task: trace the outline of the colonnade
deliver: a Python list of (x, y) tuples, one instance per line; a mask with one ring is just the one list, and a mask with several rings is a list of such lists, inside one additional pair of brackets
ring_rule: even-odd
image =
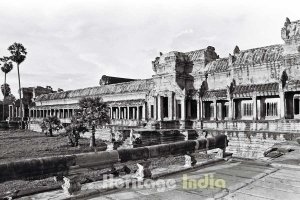
[(75, 113), (75, 109), (31, 109), (29, 115), (32, 118), (44, 118), (50, 116), (57, 116), (59, 118), (70, 118)]

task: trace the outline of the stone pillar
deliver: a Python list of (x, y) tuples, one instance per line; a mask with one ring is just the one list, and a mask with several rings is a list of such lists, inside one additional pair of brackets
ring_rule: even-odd
[(188, 100), (187, 103), (187, 116), (185, 117), (190, 118), (191, 118), (191, 100)]
[(9, 120), (11, 120), (12, 116), (11, 117), (12, 112), (11, 109), (12, 111), (12, 106), (9, 105)]
[(234, 115), (233, 110), (233, 99), (230, 99), (229, 101), (228, 110), (229, 114), (228, 112), (228, 118), (229, 120), (233, 120), (234, 116), (232, 115)]
[(217, 101), (215, 98), (213, 102), (214, 110), (214, 120), (217, 120)]
[(173, 93), (169, 93), (171, 94), (168, 96), (168, 116), (169, 120), (173, 120), (173, 106), (174, 108), (173, 104), (174, 100), (173, 102)]
[(136, 107), (137, 116), (137, 120), (141, 120), (140, 119), (139, 106)]
[(133, 119), (136, 119), (136, 107), (132, 107), (133, 115)]
[(162, 97), (161, 96), (157, 96), (158, 100), (158, 101), (157, 105), (158, 103), (157, 108), (157, 120), (162, 120)]
[(201, 97), (199, 101), (200, 106), (200, 110), (199, 115), (200, 115), (200, 119), (201, 121), (204, 117), (203, 116), (204, 114), (203, 101)]
[(218, 105), (220, 116), (220, 120), (223, 120), (223, 109), (224, 103), (222, 102), (221, 102), (219, 107)]
[(257, 94), (253, 95), (252, 99), (253, 101), (253, 120), (257, 120), (257, 96), (256, 95)]
[(121, 110), (119, 106), (118, 109), (118, 119), (121, 119)]
[(195, 100), (197, 101), (197, 120), (198, 120), (202, 119), (200, 117), (200, 100), (199, 99)]
[(279, 93), (280, 99), (279, 108), (280, 108), (279, 112), (281, 120), (282, 119), (286, 118), (285, 117), (285, 113), (286, 111), (285, 107), (286, 109), (285, 100), (285, 95), (283, 91), (280, 91)]
[(186, 120), (186, 103), (185, 99), (182, 99), (181, 102), (181, 120)]
[(147, 114), (145, 113), (147, 113), (146, 110), (147, 112), (146, 104), (144, 104), (142, 108), (142, 120), (146, 120), (147, 116), (146, 118)]
[(173, 105), (174, 113), (173, 111), (174, 116), (173, 119), (177, 120), (177, 101), (175, 97), (175, 95), (173, 101)]
[(155, 117), (153, 117), (156, 121), (157, 117), (158, 104), (157, 101), (158, 101), (157, 97), (154, 97), (154, 107), (153, 112), (154, 110), (153, 116)]
[(129, 110), (129, 105), (127, 108), (127, 118), (128, 120), (130, 115), (128, 114), (130, 113)]

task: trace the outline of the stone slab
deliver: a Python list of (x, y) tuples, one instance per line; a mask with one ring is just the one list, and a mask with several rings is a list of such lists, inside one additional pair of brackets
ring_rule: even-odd
[(261, 197), (267, 199), (281, 200), (285, 199), (292, 200), (299, 200), (300, 198), (300, 194), (296, 194), (291, 192), (282, 191), (271, 188), (261, 187), (263, 186), (257, 186), (253, 184), (239, 190), (238, 192), (240, 193), (252, 195), (255, 194), (255, 196)]

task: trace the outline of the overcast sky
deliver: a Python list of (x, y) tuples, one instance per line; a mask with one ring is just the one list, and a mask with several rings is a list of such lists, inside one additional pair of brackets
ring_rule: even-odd
[[(117, 1), (111, 0), (47, 0), (0, 0), (0, 56), (8, 55), (7, 47), (14, 42), (20, 42), (27, 48), (28, 54), (26, 60), (20, 66), (22, 87), (51, 85), (54, 89), (61, 88), (65, 90), (96, 86), (101, 76), (106, 75), (136, 78), (149, 78), (153, 75), (151, 62), (160, 52), (177, 51), (183, 52), (205, 48), (209, 45), (214, 46), (221, 57), (225, 57), (233, 51), (235, 45), (245, 49), (283, 43), (280, 36), (280, 31), (287, 16), (293, 21), (300, 19), (300, 5), (299, 0), (284, 0), (280, 1), (268, 0), (231, 0), (188, 0), (180, 1), (170, 0), (148, 1), (138, 0), (134, 1), (124, 0)], [(17, 72), (16, 66), (6, 79), (17, 97)], [(0, 73), (0, 82), (3, 82), (4, 75)]]

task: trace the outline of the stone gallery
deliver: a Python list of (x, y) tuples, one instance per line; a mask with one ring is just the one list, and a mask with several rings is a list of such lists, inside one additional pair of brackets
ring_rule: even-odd
[(228, 56), (224, 58), (219, 57), (214, 47), (210, 46), (203, 49), (187, 52), (174, 51), (166, 53), (162, 53), (152, 61), (152, 68), (155, 74), (149, 79), (131, 79), (108, 76), (102, 76), (99, 86), (61, 92), (38, 95), (34, 100), (35, 105), (29, 109), (30, 129), (38, 129), (37, 125), (45, 116), (57, 115), (63, 123), (70, 123), (70, 118), (78, 107), (79, 100), (84, 97), (100, 97), (109, 105), (111, 120), (110, 126), (127, 128), (164, 129), (194, 130), (198, 129), (217, 130), (240, 130), (291, 131), (300, 129), (300, 125), (297, 121), (300, 117), (300, 20), (292, 22), (287, 18), (281, 31), (281, 37), (285, 43), (244, 50), (236, 46)]

